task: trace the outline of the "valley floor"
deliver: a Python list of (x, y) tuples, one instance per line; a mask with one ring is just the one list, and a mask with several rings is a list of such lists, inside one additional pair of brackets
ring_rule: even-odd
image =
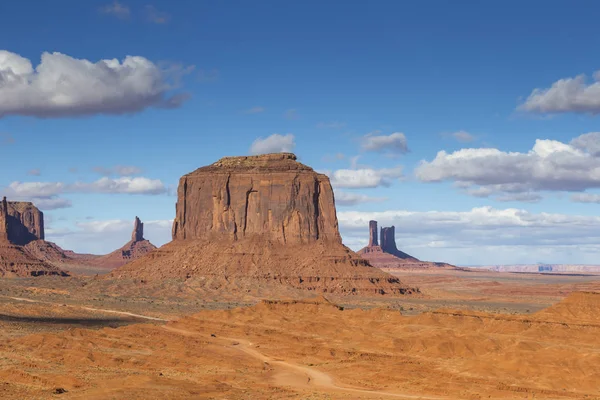
[(181, 287), (178, 295), (164, 296), (162, 287), (131, 291), (129, 296), (108, 295), (101, 286), (82, 278), (48, 278), (0, 280), (0, 386), (0, 399), (151, 399), (368, 399), (415, 398), (430, 399), (529, 398), (560, 399), (600, 397), (600, 294), (587, 293), (600, 290), (600, 276), (548, 276), (485, 272), (444, 271), (394, 272), (404, 282), (421, 288), (422, 295), (407, 297), (315, 297), (314, 293), (282, 292), (275, 296), (266, 296), (263, 289), (222, 293), (206, 289)]

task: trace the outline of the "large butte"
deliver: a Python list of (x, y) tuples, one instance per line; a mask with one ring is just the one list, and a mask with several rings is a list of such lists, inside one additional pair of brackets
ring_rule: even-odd
[(137, 278), (146, 281), (172, 279), (190, 280), (196, 285), (209, 285), (217, 289), (231, 284), (238, 289), (248, 286), (278, 285), (321, 292), (351, 294), (407, 294), (413, 291), (394, 277), (375, 268), (342, 244), (338, 228), (334, 198), (329, 178), (298, 162), (296, 156), (289, 152), (256, 156), (238, 157), (225, 157), (215, 163), (185, 175), (179, 180), (178, 197), (172, 235), (173, 241), (155, 251), (112, 272), (107, 278)]

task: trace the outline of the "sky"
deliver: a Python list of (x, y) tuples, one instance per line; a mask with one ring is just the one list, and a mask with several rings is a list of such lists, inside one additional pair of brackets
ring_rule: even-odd
[(125, 0), (116, 2), (91, 0), (25, 1), (0, 3), (0, 193), (11, 200), (32, 201), (44, 211), (47, 239), (76, 252), (105, 254), (129, 241), (135, 215), (145, 222), (145, 237), (157, 245), (169, 242), (179, 177), (224, 156), (293, 151), (300, 161), (329, 176), (334, 187), (339, 224), (344, 243), (356, 251), (368, 243), (368, 220), (377, 219), (380, 226), (395, 225), (398, 248), (420, 259), (464, 265), (547, 263), (600, 264), (600, 55), (596, 50), (600, 41), (597, 21), (600, 5), (597, 1), (429, 1), (279, 1)]

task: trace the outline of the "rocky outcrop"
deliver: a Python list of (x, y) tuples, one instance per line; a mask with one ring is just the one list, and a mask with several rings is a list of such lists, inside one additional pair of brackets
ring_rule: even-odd
[(6, 197), (2, 197), (4, 198), (0, 204), (0, 243), (8, 242), (8, 216), (7, 209), (8, 209)]
[(449, 268), (454, 269), (457, 267), (444, 263), (440, 263), (421, 261), (414, 257), (397, 249), (395, 238), (395, 226), (381, 228), (378, 245), (377, 228), (377, 221), (369, 221), (369, 244), (365, 247), (357, 252), (362, 258), (367, 260), (373, 265), (379, 268), (388, 269), (412, 269), (435, 268)]
[(194, 287), (203, 287), (218, 290), (228, 287), (235, 291), (244, 290), (271, 291), (273, 287), (301, 289), (321, 292), (347, 294), (408, 294), (416, 291), (404, 285), (396, 278), (375, 268), (342, 244), (339, 232), (333, 192), (328, 177), (297, 161), (295, 155), (287, 153), (245, 157), (227, 157), (180, 178), (173, 230), (173, 241), (142, 258), (114, 270), (107, 279), (139, 279), (145, 282), (162, 282), (174, 278), (184, 280)]
[(417, 260), (417, 259), (403, 252), (398, 250), (395, 239), (395, 226), (389, 227), (382, 227), (380, 237), (382, 251), (386, 253), (391, 254), (402, 259), (410, 259)]
[(281, 153), (258, 156), (238, 157), (226, 157), (213, 164), (183, 176), (179, 181), (176, 215), (173, 226), (173, 239), (207, 239), (217, 235), (236, 240), (258, 234), (282, 244), (310, 243), (319, 240), (341, 242), (334, 205), (333, 192), (327, 176), (317, 173), (311, 168), (297, 162), (294, 154)]
[(5, 236), (12, 244), (19, 245), (25, 245), (31, 241), (44, 239), (44, 224), (43, 213), (30, 202), (8, 202), (5, 197), (0, 204), (1, 209), (0, 212), (0, 240)]
[(378, 222), (373, 220), (369, 222), (369, 234), (370, 232), (369, 238), (369, 242), (368, 246), (370, 247), (379, 245), (378, 240), (377, 223)]
[(149, 241), (144, 239), (143, 224), (140, 219), (136, 215), (134, 222), (134, 226), (132, 234), (132, 239), (120, 248), (106, 255), (96, 257), (87, 259), (85, 263), (88, 265), (100, 267), (110, 270), (118, 267), (142, 257), (156, 249), (156, 246)]
[(143, 241), (144, 240), (143, 235), (143, 224), (137, 216), (135, 218), (134, 224), (134, 228), (132, 234), (132, 241), (135, 242)]
[(44, 234), (43, 213), (36, 208), (31, 202), (8, 202), (5, 196), (0, 203), (0, 277), (21, 277), (51, 275), (68, 276), (66, 272), (38, 257), (28, 249), (25, 245), (36, 242), (43, 242)]

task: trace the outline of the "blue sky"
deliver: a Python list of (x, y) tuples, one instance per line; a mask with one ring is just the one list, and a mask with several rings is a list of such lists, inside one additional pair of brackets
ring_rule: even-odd
[[(174, 190), (180, 176), (223, 156), (250, 154), (254, 141), (279, 134), (254, 149), (293, 150), (303, 162), (331, 176), (338, 200), (338, 216), (345, 243), (357, 250), (366, 243), (368, 218), (378, 218), (381, 224), (396, 224), (398, 247), (420, 258), (459, 264), (554, 263), (596, 263), (600, 252), (600, 220), (598, 214), (600, 178), (599, 135), (600, 89), (593, 76), (600, 67), (600, 57), (595, 50), (600, 40), (596, 19), (600, 5), (592, 1), (488, 1), (350, 2), (208, 1), (20, 1), (0, 5), (0, 115), (0, 154), (5, 166), (0, 176), (0, 191), (14, 199), (29, 200), (45, 205), (49, 239), (75, 251), (106, 253), (127, 241), (135, 215), (146, 221), (147, 237), (158, 245), (170, 239), (169, 221), (174, 215)], [(127, 56), (143, 57), (130, 63), (129, 76), (110, 73), (97, 62), (115, 59), (122, 63)], [(42, 62), (44, 72), (27, 70), (23, 60), (30, 60), (33, 70)]]

